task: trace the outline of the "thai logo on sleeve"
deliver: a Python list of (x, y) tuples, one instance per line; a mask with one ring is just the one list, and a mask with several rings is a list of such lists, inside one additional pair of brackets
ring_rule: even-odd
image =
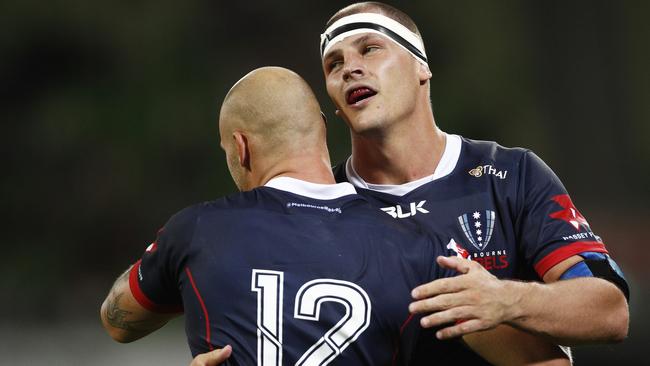
[(466, 237), (472, 245), (481, 251), (483, 251), (488, 244), (492, 236), (495, 222), (495, 212), (491, 210), (486, 210), (481, 212), (477, 211), (472, 213), (468, 213), (458, 216), (459, 223)]

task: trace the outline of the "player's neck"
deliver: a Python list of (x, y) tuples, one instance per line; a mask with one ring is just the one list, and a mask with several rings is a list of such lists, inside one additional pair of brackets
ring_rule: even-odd
[(432, 117), (431, 120), (411, 126), (403, 124), (382, 135), (374, 135), (370, 137), (356, 135), (352, 137), (352, 160), (353, 168), (362, 179), (369, 183), (376, 184), (404, 184), (433, 174), (444, 152), (446, 141), (446, 134), (438, 129)]
[(263, 185), (270, 180), (277, 177), (289, 177), (312, 183), (325, 184), (336, 184), (331, 168), (331, 163), (327, 151), (323, 152), (315, 151), (305, 151), (302, 155), (298, 154), (294, 154), (290, 157), (286, 157), (269, 166), (265, 169), (263, 169), (266, 173), (259, 176), (259, 185)]

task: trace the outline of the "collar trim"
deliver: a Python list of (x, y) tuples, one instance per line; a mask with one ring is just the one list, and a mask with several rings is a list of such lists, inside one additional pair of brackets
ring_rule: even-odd
[(353, 195), (357, 193), (354, 187), (349, 183), (327, 184), (321, 184), (313, 183), (289, 177), (277, 177), (268, 181), (264, 186), (315, 199), (324, 200), (330, 200), (349, 195)]
[(378, 184), (368, 183), (359, 176), (352, 166), (352, 157), (348, 158), (345, 168), (347, 177), (349, 182), (356, 187), (382, 192), (398, 196), (403, 196), (425, 184), (444, 177), (452, 173), (456, 166), (460, 158), (461, 147), (462, 143), (461, 136), (446, 134), (446, 145), (442, 156), (433, 174), (413, 181), (398, 185)]

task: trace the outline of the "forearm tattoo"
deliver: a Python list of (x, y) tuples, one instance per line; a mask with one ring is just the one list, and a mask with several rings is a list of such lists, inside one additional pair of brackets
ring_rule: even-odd
[(119, 307), (120, 298), (124, 295), (122, 294), (114, 295), (113, 291), (107, 302), (106, 311), (106, 318), (109, 324), (114, 327), (132, 331), (140, 329), (134, 327), (134, 322), (126, 320), (126, 319), (132, 312), (126, 310)]
[(116, 280), (116, 281), (108, 296), (105, 311), (105, 317), (108, 323), (113, 327), (135, 332), (151, 331), (153, 329), (160, 327), (159, 321), (153, 319), (137, 320), (129, 320), (129, 317), (134, 313), (121, 307), (120, 306), (120, 301), (124, 293), (118, 293), (115, 289), (120, 287), (120, 281), (128, 281), (129, 269)]

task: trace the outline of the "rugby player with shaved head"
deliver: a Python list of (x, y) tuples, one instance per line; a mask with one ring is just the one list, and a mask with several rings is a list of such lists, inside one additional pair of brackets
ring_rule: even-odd
[[(172, 216), (139, 260), (116, 280), (101, 308), (101, 319), (108, 333), (118, 342), (131, 342), (152, 332), (183, 311), (189, 347), (195, 357), (194, 365), (213, 365), (223, 362), (240, 365), (328, 364), (361, 365), (409, 364), (421, 330), (417, 315), (408, 314), (411, 288), (437, 278), (450, 277), (454, 271), (438, 265), (452, 252), (438, 236), (418, 232), (382, 213), (357, 194), (350, 183), (335, 183), (325, 141), (325, 126), (318, 103), (304, 80), (291, 71), (276, 66), (254, 70), (236, 83), (225, 98), (220, 112), (219, 129), (230, 173), (241, 192), (224, 198), (191, 206)], [(471, 348), (493, 362), (505, 365), (537, 364), (567, 365), (566, 357), (554, 346), (529, 348), (525, 337), (513, 339), (498, 329), (487, 333), (468, 335), (464, 339)], [(495, 352), (501, 344), (513, 345), (518, 352)]]

